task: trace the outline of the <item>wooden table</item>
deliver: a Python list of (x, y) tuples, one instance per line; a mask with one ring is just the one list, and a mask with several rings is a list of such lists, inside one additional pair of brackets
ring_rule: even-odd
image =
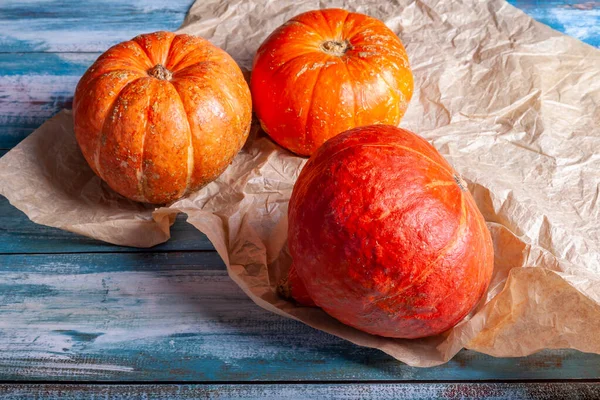
[[(148, 251), (114, 246), (32, 223), (5, 199), (0, 197), (0, 381), (0, 398), (29, 397), (68, 398), (95, 397), (221, 398), (234, 397), (257, 398), (380, 398), (535, 397), (600, 398), (600, 356), (570, 351), (547, 351), (525, 358), (499, 359), (464, 350), (446, 365), (427, 369), (410, 368), (379, 351), (360, 347), (288, 319), (281, 318), (254, 305), (228, 277), (224, 265), (207, 239), (180, 218), (172, 228), (173, 239)], [(141, 33), (162, 29), (173, 30), (179, 26), (192, 0), (139, 0), (132, 2), (111, 0), (45, 1), (2, 0), (0, 12), (0, 155), (5, 153), (61, 108), (70, 108), (75, 84), (86, 69), (108, 46)], [(546, 24), (600, 47), (600, 1), (512, 0), (513, 4)]]

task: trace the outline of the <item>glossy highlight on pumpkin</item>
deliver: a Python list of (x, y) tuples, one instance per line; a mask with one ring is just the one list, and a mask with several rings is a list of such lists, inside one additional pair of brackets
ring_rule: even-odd
[(412, 95), (413, 79), (406, 52), (401, 41), (383, 22), (368, 16), (339, 9), (328, 9), (307, 12), (293, 18), (274, 31), (261, 45), (255, 57), (251, 80), (251, 87), (254, 108), (264, 130), (280, 145), (299, 155), (310, 155), (329, 138), (354, 127), (376, 124), (398, 125), (405, 112)]
[(439, 334), (454, 326), (474, 308), (487, 290), (493, 271), (493, 247), (490, 234), (484, 220), (464, 182), (434, 147), (418, 136), (400, 128), (380, 125), (358, 128), (343, 133), (325, 143), (309, 160), (295, 184), (289, 207), (288, 243), (293, 262), (295, 276), (290, 276), (290, 281), (301, 279), (290, 287), (302, 296), (296, 301), (308, 306), (312, 301), (341, 322), (372, 334), (398, 338), (416, 338)]
[(139, 36), (129, 41), (115, 45), (100, 56), (79, 81), (73, 101), (74, 127), (77, 141), (87, 162), (97, 175), (118, 193), (132, 200), (157, 204), (168, 203), (211, 182), (223, 172), (243, 145), (248, 135), (251, 121), (251, 96), (241, 71), (233, 59), (225, 52), (199, 37), (163, 32), (157, 32)]

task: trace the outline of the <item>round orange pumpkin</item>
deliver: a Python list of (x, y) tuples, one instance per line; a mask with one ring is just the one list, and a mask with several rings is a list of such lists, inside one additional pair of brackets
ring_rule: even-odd
[(326, 142), (306, 164), (295, 184), (290, 201), (288, 243), (294, 266), (288, 278), (289, 291), (299, 303), (306, 305), (316, 304), (341, 322), (372, 334), (398, 338), (418, 338), (440, 333), (452, 327), (467, 315), (483, 296), (490, 282), (493, 268), (493, 244), (484, 220), (464, 182), (440, 154), (425, 140), (405, 130), (390, 126), (372, 126), (353, 129)]
[(221, 174), (243, 145), (248, 135), (251, 122), (251, 96), (241, 70), (229, 55), (202, 38), (165, 32), (158, 32), (139, 36), (129, 41), (115, 45), (99, 57), (83, 76), (78, 84), (74, 98), (73, 111), (75, 135), (84, 156), (93, 171), (114, 190), (124, 196), (137, 201), (159, 204), (170, 202), (209, 183)]
[(413, 80), (406, 52), (401, 41), (383, 22), (368, 16), (339, 9), (327, 9), (312, 11), (296, 16), (274, 31), (260, 46), (254, 60), (251, 82), (254, 109), (264, 130), (280, 145), (300, 155), (311, 155), (322, 143), (339, 133), (355, 127), (376, 124), (399, 125), (412, 96)]

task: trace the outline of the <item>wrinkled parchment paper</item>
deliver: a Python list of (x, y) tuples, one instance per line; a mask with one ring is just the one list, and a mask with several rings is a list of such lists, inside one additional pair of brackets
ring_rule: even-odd
[(600, 354), (600, 51), (543, 26), (502, 0), (483, 1), (467, 0), (318, 0), (293, 1), (241, 0), (198, 0), (192, 7), (180, 31), (203, 36), (231, 54), (248, 71), (256, 48), (273, 29), (300, 12), (318, 8), (341, 7), (380, 18), (401, 37), (407, 49), (415, 77), (415, 95), (401, 125), (429, 139), (467, 181), (492, 233), (495, 246), (495, 275), (486, 297), (470, 316), (445, 334), (421, 340), (398, 340), (372, 336), (339, 323), (319, 309), (298, 307), (277, 297), (274, 288), (291, 263), (286, 249), (287, 205), (295, 179), (306, 161), (278, 147), (255, 127), (246, 146), (220, 178), (195, 194), (160, 209), (128, 201), (113, 192), (89, 170), (74, 140), (71, 112), (65, 110), (50, 120), (0, 160), (0, 193), (37, 223), (57, 227), (116, 244), (146, 247), (169, 240), (169, 228), (178, 212), (187, 213), (189, 222), (208, 236), (227, 265), (231, 277), (259, 306), (364, 346), (375, 347), (414, 367), (443, 364), (464, 347), (496, 356), (523, 356), (545, 348), (571, 348)]

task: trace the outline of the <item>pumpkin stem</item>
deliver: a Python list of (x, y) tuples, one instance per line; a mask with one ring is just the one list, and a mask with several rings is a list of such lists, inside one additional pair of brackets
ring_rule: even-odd
[(323, 42), (320, 46), (322, 51), (328, 54), (335, 56), (342, 56), (352, 47), (348, 40), (330, 40)]
[(158, 64), (146, 72), (153, 77), (162, 80), (169, 80), (173, 77), (171, 71), (167, 70), (163, 65), (159, 64)]

